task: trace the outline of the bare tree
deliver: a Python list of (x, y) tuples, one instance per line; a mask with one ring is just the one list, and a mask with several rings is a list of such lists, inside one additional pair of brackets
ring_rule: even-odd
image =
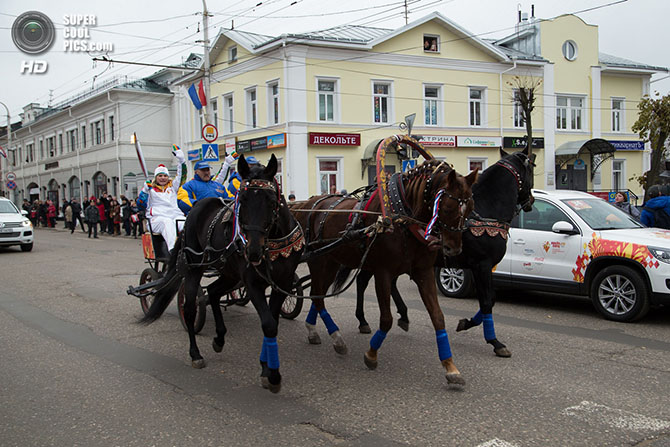
[(514, 76), (513, 80), (506, 83), (514, 90), (512, 99), (514, 103), (519, 105), (521, 110), (521, 117), (526, 129), (526, 145), (529, 155), (532, 154), (532, 113), (535, 107), (535, 103), (539, 87), (542, 83), (542, 79), (529, 76)]

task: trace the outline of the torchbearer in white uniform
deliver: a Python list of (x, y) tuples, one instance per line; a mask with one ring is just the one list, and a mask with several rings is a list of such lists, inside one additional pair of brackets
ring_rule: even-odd
[[(175, 223), (176, 219), (183, 219), (184, 215), (177, 205), (177, 194), (180, 186), (182, 165), (185, 161), (183, 152), (178, 148), (173, 154), (177, 161), (177, 171), (175, 179), (170, 179), (167, 167), (161, 163), (154, 171), (154, 181), (147, 181), (140, 194), (137, 203), (140, 208), (146, 209), (146, 217), (150, 220), (153, 231), (161, 234), (167, 243), (168, 249), (172, 250), (176, 242), (177, 232)], [(181, 232), (184, 222), (181, 220), (177, 222)]]

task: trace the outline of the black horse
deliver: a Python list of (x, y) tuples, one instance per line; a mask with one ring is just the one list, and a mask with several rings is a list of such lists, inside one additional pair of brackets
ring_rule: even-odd
[[(458, 256), (450, 257), (438, 256), (436, 266), (443, 267), (468, 269), (472, 271), (476, 295), (479, 301), (480, 309), (473, 318), (460, 320), (457, 327), (457, 332), (469, 329), (483, 323), (485, 341), (493, 346), (495, 354), (501, 357), (511, 357), (511, 351), (497, 339), (494, 328), (492, 310), (495, 300), (495, 292), (492, 286), (492, 270), (502, 259), (506, 252), (508, 231), (511, 221), (520, 207), (525, 211), (531, 211), (534, 199), (532, 195), (535, 155), (529, 157), (527, 150), (510, 154), (500, 149), (501, 159), (496, 163), (481, 173), (477, 181), (473, 186), (474, 210), (466, 222), (467, 229), (463, 236), (463, 250)], [(363, 301), (365, 289), (373, 273), (362, 271), (357, 279), (357, 299), (356, 316), (359, 321), (359, 329), (361, 333), (369, 333), (370, 329), (364, 315)], [(392, 295), (400, 316), (398, 325), (406, 330), (409, 323), (406, 306), (396, 288), (394, 279)]]
[[(204, 272), (209, 268), (216, 268), (220, 274), (217, 280), (206, 286), (216, 326), (216, 333), (212, 345), (215, 352), (221, 352), (224, 347), (226, 330), (219, 302), (223, 295), (243, 284), (260, 318), (264, 336), (260, 356), (262, 385), (274, 392), (279, 392), (281, 385), (277, 339), (279, 313), (287, 293), (293, 288), (293, 278), (304, 248), (304, 237), (301, 228), (288, 210), (285, 200), (274, 178), (277, 171), (277, 159), (272, 155), (267, 167), (255, 164), (250, 167), (243, 156), (238, 160), (238, 171), (243, 179), (235, 203), (217, 198), (199, 200), (189, 214), (182, 234), (173, 250), (163, 284), (158, 288), (153, 302), (142, 322), (151, 323), (162, 315), (174, 296), (184, 277), (185, 287), (184, 315), (189, 335), (192, 364), (193, 368), (202, 368), (206, 364), (197, 347), (194, 329), (197, 290)], [(265, 296), (265, 288), (272, 286), (269, 304)]]

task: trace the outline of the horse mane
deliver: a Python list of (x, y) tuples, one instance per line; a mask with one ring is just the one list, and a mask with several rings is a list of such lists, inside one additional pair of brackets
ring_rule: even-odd
[(403, 182), (408, 203), (411, 207), (420, 209), (421, 203), (425, 200), (424, 195), (430, 179), (434, 184), (429, 186), (434, 189), (433, 185), (442, 185), (444, 178), (454, 169), (451, 165), (443, 161), (433, 159), (425, 161), (421, 164), (405, 173), (402, 174)]

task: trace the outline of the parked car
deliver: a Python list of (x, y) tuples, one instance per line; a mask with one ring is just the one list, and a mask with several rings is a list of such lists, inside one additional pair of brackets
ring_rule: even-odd
[(20, 245), (22, 251), (31, 251), (33, 247), (33, 226), (29, 219), (26, 217), (27, 213), (24, 209), (20, 211), (13, 202), (0, 196), (0, 246), (5, 246)]
[[(632, 321), (644, 317), (651, 305), (670, 304), (670, 231), (645, 227), (620, 209), (599, 198), (584, 192), (564, 190), (550, 191), (534, 190), (535, 203), (531, 212), (522, 212), (514, 218), (509, 234), (506, 254), (493, 273), (494, 287), (499, 288), (510, 288), (551, 292), (588, 296), (597, 310), (606, 318), (618, 321)], [(473, 291), (471, 272), (458, 269), (437, 269), (436, 276), (439, 290), (448, 297), (469, 296)]]

